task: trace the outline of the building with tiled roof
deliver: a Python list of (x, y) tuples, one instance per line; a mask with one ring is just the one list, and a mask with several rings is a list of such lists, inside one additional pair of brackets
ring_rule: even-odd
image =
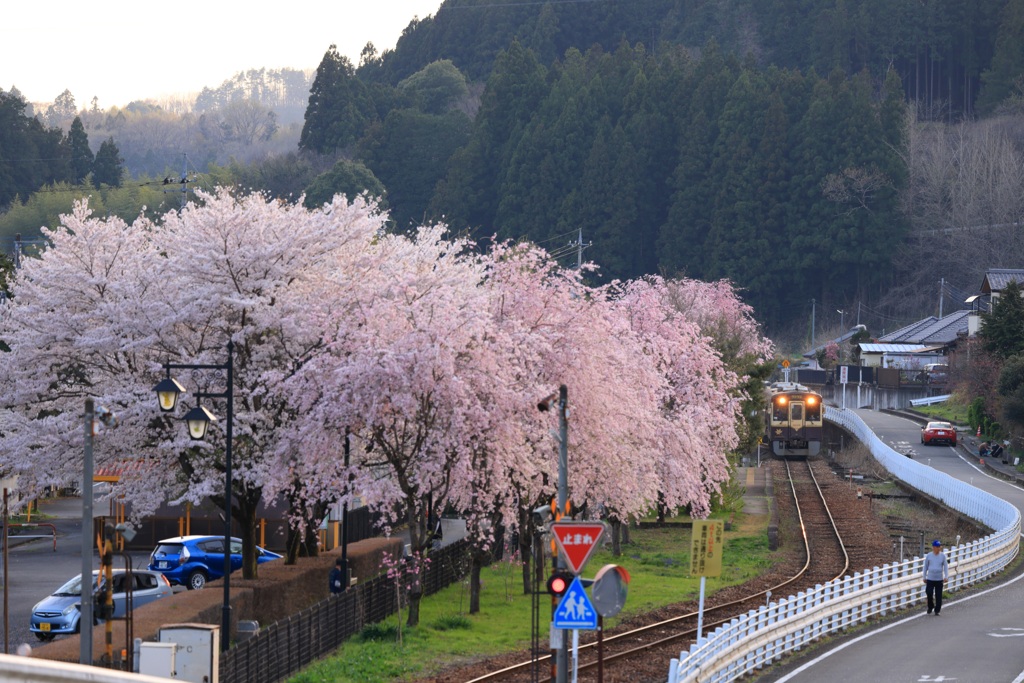
[(1008, 285), (1014, 281), (1024, 286), (1024, 269), (1013, 269), (995, 268), (987, 270), (982, 282), (979, 294), (971, 297), (966, 301), (972, 305), (970, 313), (968, 332), (972, 337), (980, 330), (982, 314), (991, 311), (992, 306)]
[(971, 312), (967, 310), (958, 310), (941, 318), (930, 316), (917, 322), (883, 336), (877, 341), (883, 343), (918, 344), (928, 346), (947, 346), (955, 342), (958, 336), (966, 335), (968, 331), (968, 318)]

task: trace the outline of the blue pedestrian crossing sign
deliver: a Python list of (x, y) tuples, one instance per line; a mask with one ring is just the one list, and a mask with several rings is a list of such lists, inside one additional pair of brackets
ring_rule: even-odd
[(554, 629), (570, 629), (597, 630), (597, 613), (580, 580), (577, 575), (563, 596), (554, 614), (553, 625)]

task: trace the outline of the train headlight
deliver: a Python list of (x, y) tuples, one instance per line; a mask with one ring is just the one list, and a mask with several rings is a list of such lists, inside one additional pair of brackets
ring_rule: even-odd
[(786, 405), (789, 399), (785, 396), (779, 396), (781, 397), (777, 397), (776, 402), (778, 406)]
[(814, 396), (810, 396), (806, 397), (807, 406), (813, 406), (817, 404), (817, 398)]

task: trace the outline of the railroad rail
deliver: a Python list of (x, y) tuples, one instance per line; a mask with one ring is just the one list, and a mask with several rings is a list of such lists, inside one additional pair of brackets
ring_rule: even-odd
[[(839, 579), (849, 570), (850, 560), (811, 461), (785, 462), (785, 469), (804, 548), (804, 563), (796, 572), (784, 580), (761, 590), (705, 608), (705, 633), (747, 611), (761, 605), (784, 590)], [(677, 653), (681, 644), (693, 641), (696, 635), (698, 612), (687, 612), (660, 621), (603, 637), (601, 642), (589, 642), (579, 646), (578, 673), (595, 673), (599, 666), (603, 668), (601, 679), (608, 683), (637, 680), (636, 662), (664, 649), (667, 656)], [(475, 678), (466, 683), (480, 683), (529, 681), (536, 662), (531, 659)], [(539, 660), (542, 666), (550, 664), (551, 655), (544, 655)], [(658, 662), (666, 661), (661, 657), (657, 657)], [(659, 667), (663, 675), (663, 663)]]

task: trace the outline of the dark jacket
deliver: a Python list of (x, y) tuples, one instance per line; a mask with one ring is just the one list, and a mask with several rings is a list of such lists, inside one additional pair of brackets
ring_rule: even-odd
[(344, 585), (344, 578), (340, 567), (336, 566), (330, 570), (329, 577), (329, 588), (331, 593), (339, 593), (343, 592)]

